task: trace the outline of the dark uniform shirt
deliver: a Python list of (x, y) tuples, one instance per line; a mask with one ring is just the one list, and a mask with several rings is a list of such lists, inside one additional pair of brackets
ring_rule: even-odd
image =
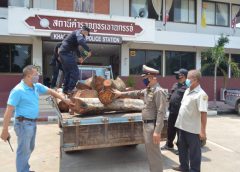
[(76, 30), (74, 31), (65, 38), (62, 42), (62, 44), (60, 48), (60, 51), (78, 51), (78, 47), (79, 45), (83, 47), (84, 49), (85, 50), (89, 52), (90, 50), (90, 49), (86, 43), (85, 35), (81, 34), (81, 30)]
[(164, 125), (164, 117), (166, 113), (166, 101), (167, 93), (161, 88), (159, 84), (156, 84), (150, 88), (142, 89), (144, 90), (130, 91), (125, 93), (124, 95), (126, 95), (130, 97), (139, 97), (143, 96), (144, 98), (144, 106), (142, 112), (142, 116), (143, 120), (156, 120), (156, 126), (154, 130), (156, 133), (160, 133)]
[(171, 91), (171, 93), (169, 103), (169, 109), (170, 113), (178, 114), (181, 104), (182, 99), (185, 91), (188, 87), (186, 86), (185, 82), (183, 83), (175, 83), (172, 88)]

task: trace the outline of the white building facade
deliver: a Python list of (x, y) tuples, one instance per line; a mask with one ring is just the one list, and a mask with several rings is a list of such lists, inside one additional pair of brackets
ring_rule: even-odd
[[(62, 2), (61, 0), (21, 0), (16, 2), (9, 0), (0, 2), (0, 80), (3, 81), (12, 77), (11, 83), (15, 83), (16, 78), (19, 78), (22, 68), (29, 63), (38, 66), (44, 78), (51, 76), (51, 69), (49, 64), (55, 45), (60, 41), (62, 36), (82, 26), (83, 22), (91, 28), (91, 36), (89, 39), (89, 44), (93, 52), (93, 57), (86, 62), (87, 64), (106, 65), (112, 65), (115, 75), (126, 76), (132, 75), (137, 76), (141, 73), (142, 64), (146, 64), (159, 70), (163, 77), (172, 76), (174, 71), (180, 68), (193, 69), (200, 69), (204, 63), (201, 54), (206, 48), (213, 47), (221, 34), (228, 35), (230, 41), (226, 48), (226, 56), (240, 64), (240, 28), (232, 28), (232, 21), (240, 9), (240, 0), (214, 0), (210, 1), (200, 0), (97, 0), (72, 0), (72, 10), (67, 11), (59, 10)], [(98, 3), (102, 1), (107, 7), (108, 11), (104, 14), (98, 14), (95, 9), (102, 11)], [(5, 97), (9, 89), (7, 86), (2, 91)], [(205, 71), (205, 75), (212, 75), (212, 69)], [(231, 69), (227, 68), (229, 79), (231, 76)], [(205, 14), (207, 20), (202, 20)], [(53, 34), (57, 34), (54, 39)]]

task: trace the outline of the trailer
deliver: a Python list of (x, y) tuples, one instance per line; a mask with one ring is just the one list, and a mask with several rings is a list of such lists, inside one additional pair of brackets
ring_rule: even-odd
[[(69, 113), (61, 113), (57, 105), (56, 99), (53, 99), (53, 103), (57, 110), (59, 121), (59, 126), (62, 130), (61, 135), (61, 150), (66, 152), (82, 150), (87, 149), (91, 149), (120, 146), (131, 145), (133, 146), (144, 143), (143, 132), (142, 113), (128, 113), (112, 112), (104, 113), (100, 115), (72, 115)], [(112, 77), (112, 73), (111, 66), (79, 66), (80, 76), (79, 78), (80, 82), (94, 75), (102, 76), (108, 79)], [(162, 133), (162, 139), (166, 139), (167, 126), (167, 122), (165, 119), (165, 124)]]

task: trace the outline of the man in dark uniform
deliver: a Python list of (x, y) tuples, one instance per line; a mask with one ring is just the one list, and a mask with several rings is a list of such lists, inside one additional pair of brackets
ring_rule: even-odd
[(116, 90), (114, 91), (117, 97), (119, 96), (138, 97), (138, 98), (142, 96), (144, 101), (144, 106), (142, 110), (143, 128), (143, 132), (145, 144), (146, 152), (149, 164), (150, 170), (152, 172), (163, 172), (163, 162), (161, 152), (159, 147), (161, 139), (161, 132), (163, 128), (164, 124), (164, 117), (166, 113), (166, 100), (167, 94), (164, 90), (159, 84), (157, 80), (157, 76), (159, 73), (159, 71), (149, 67), (143, 65), (143, 83), (147, 88), (140, 90), (125, 92), (120, 92)]
[[(188, 88), (185, 82), (187, 78), (188, 71), (185, 69), (181, 69), (178, 71), (174, 72), (175, 75), (178, 82), (174, 84), (171, 90), (171, 92), (169, 100), (169, 115), (168, 122), (167, 137), (167, 141), (165, 145), (160, 149), (164, 150), (165, 149), (170, 150), (174, 150), (174, 146), (173, 142), (177, 133), (177, 129), (175, 126), (175, 124), (178, 114), (181, 104), (181, 103), (185, 90)], [(174, 153), (178, 154), (178, 150)], [(177, 144), (178, 146), (178, 141)]]
[(54, 53), (51, 60), (50, 64), (52, 67), (52, 75), (51, 88), (52, 88), (56, 87), (57, 77), (58, 79), (59, 70), (63, 71), (62, 66), (60, 59), (59, 54), (58, 52), (60, 48), (62, 43), (58, 43), (54, 49)]
[[(79, 72), (75, 58), (74, 52), (76, 52), (80, 51), (81, 46), (87, 53), (86, 58), (90, 57), (91, 55), (91, 51), (87, 44), (86, 43), (86, 36), (89, 36), (90, 29), (85, 25), (80, 29), (74, 31), (65, 38), (62, 42), (59, 53), (64, 72), (64, 85), (63, 92), (68, 94), (71, 93), (75, 86), (79, 76)], [(81, 57), (80, 56), (79, 61), (81, 63), (83, 62), (83, 58)]]

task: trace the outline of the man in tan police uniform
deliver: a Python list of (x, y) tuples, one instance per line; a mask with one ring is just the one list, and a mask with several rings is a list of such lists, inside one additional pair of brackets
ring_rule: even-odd
[(142, 111), (143, 127), (144, 136), (146, 152), (150, 167), (150, 172), (162, 172), (163, 170), (162, 157), (159, 146), (161, 139), (161, 131), (164, 125), (164, 117), (166, 113), (166, 97), (167, 93), (165, 93), (158, 83), (156, 76), (159, 74), (159, 71), (149, 67), (143, 65), (143, 82), (147, 88), (141, 90), (125, 92), (120, 92), (116, 90), (115, 93), (117, 97), (121, 96), (138, 97), (144, 96), (144, 107)]
[[(208, 101), (208, 97), (204, 90), (200, 86), (200, 81), (201, 75), (200, 71), (196, 70), (192, 70), (188, 72), (188, 78), (187, 76), (189, 82), (186, 81), (186, 84), (190, 86), (185, 92), (182, 100), (181, 105), (178, 116), (175, 126), (179, 129), (179, 156), (180, 166), (172, 169), (177, 171), (192, 172), (200, 172), (201, 160), (201, 144), (200, 139), (206, 139), (206, 131), (207, 115)], [(189, 166), (190, 163), (190, 168)]]

